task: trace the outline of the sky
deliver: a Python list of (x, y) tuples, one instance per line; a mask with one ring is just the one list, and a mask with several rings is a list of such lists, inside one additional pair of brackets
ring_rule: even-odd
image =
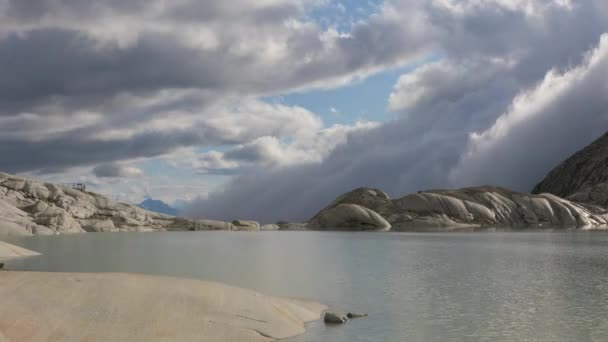
[(363, 186), (380, 188), (395, 197), (418, 190), (492, 184), (528, 192), (552, 167), (608, 130), (608, 2), (601, 0), (259, 0), (198, 1), (194, 0), (102, 0), (93, 2), (74, 0), (0, 0), (0, 167), (2, 171), (53, 182), (84, 182), (92, 189), (122, 202), (135, 203), (149, 197), (185, 207), (186, 216), (228, 220), (236, 218), (273, 222), (279, 220), (306, 220), (342, 193)]

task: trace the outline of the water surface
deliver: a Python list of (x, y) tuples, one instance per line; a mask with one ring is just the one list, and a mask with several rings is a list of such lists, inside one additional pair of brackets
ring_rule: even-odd
[(313, 299), (337, 309), (369, 313), (369, 317), (353, 321), (342, 327), (326, 327), (321, 323), (312, 324), (307, 334), (288, 340), (294, 342), (345, 341), (608, 341), (608, 234), (595, 232), (483, 233), (420, 234), (400, 233), (268, 232), (261, 233), (207, 232), (169, 232), (165, 233), (107, 233), (13, 239), (11, 242), (45, 254), (40, 257), (10, 262), (7, 266), (13, 269), (94, 272), (133, 272), (206, 279), (258, 290), (268, 294)]

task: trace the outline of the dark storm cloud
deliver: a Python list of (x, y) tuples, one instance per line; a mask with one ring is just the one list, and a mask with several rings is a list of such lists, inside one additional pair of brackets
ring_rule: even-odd
[(201, 144), (220, 144), (225, 142), (214, 136), (206, 136), (203, 132), (191, 130), (174, 132), (149, 132), (136, 135), (125, 139), (97, 140), (88, 139), (80, 134), (76, 135), (64, 134), (58, 137), (40, 141), (26, 141), (15, 139), (0, 139), (0, 169), (10, 172), (20, 172), (41, 169), (55, 172), (79, 165), (88, 165), (110, 161), (147, 157), (151, 157), (167, 153), (179, 147), (190, 146)]
[[(33, 30), (24, 35), (12, 34), (0, 41), (0, 64), (3, 68), (0, 86), (3, 95), (0, 99), (0, 115), (13, 115), (17, 111), (25, 111), (28, 107), (56, 97), (67, 97), (74, 103), (84, 106), (101, 103), (117, 93), (128, 91), (136, 93), (168, 88), (219, 88), (224, 82), (218, 68), (222, 62), (219, 56), (203, 55), (198, 51), (185, 47), (169, 37), (158, 35), (148, 35), (138, 40), (137, 44), (125, 50), (115, 45), (98, 47), (97, 42), (76, 31), (61, 29)], [(57, 115), (66, 115), (61, 112)]]

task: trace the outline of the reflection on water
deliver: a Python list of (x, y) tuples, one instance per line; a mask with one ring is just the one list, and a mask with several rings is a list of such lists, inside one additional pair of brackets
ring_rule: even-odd
[(31, 270), (66, 271), (112, 271), (170, 275), (213, 280), (258, 290), (268, 294), (315, 299), (336, 309), (370, 313), (369, 317), (354, 321), (342, 327), (326, 327), (320, 323), (314, 323), (306, 335), (294, 338), (293, 342), (337, 341), (608, 341), (608, 234), (584, 232), (542, 233), (459, 233), (445, 234), (277, 232), (257, 233), (204, 232), (168, 233), (111, 233), (14, 239), (14, 243), (41, 252), (44, 256), (9, 263), (6, 267)]

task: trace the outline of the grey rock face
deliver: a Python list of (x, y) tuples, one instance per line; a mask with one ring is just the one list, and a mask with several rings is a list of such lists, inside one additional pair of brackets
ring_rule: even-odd
[(602, 183), (608, 183), (608, 133), (607, 133), (582, 150), (578, 152), (563, 162), (555, 168), (533, 189), (532, 193), (551, 193), (561, 197), (567, 197), (576, 193), (595, 186)]
[(600, 206), (608, 209), (608, 183), (600, 183), (590, 187), (586, 188), (572, 194), (567, 197), (568, 200)]
[(351, 204), (339, 203), (323, 210), (312, 219), (308, 225), (308, 229), (315, 229), (324, 230), (328, 229), (363, 230), (390, 230), (391, 226), (384, 218), (374, 211), (356, 204)]
[(190, 220), (147, 211), (132, 205), (115, 202), (102, 195), (15, 176), (0, 172), (0, 236), (12, 235), (57, 234), (93, 232), (134, 231), (177, 230), (215, 230), (219, 229), (232, 230), (232, 224), (220, 221), (198, 220)]

